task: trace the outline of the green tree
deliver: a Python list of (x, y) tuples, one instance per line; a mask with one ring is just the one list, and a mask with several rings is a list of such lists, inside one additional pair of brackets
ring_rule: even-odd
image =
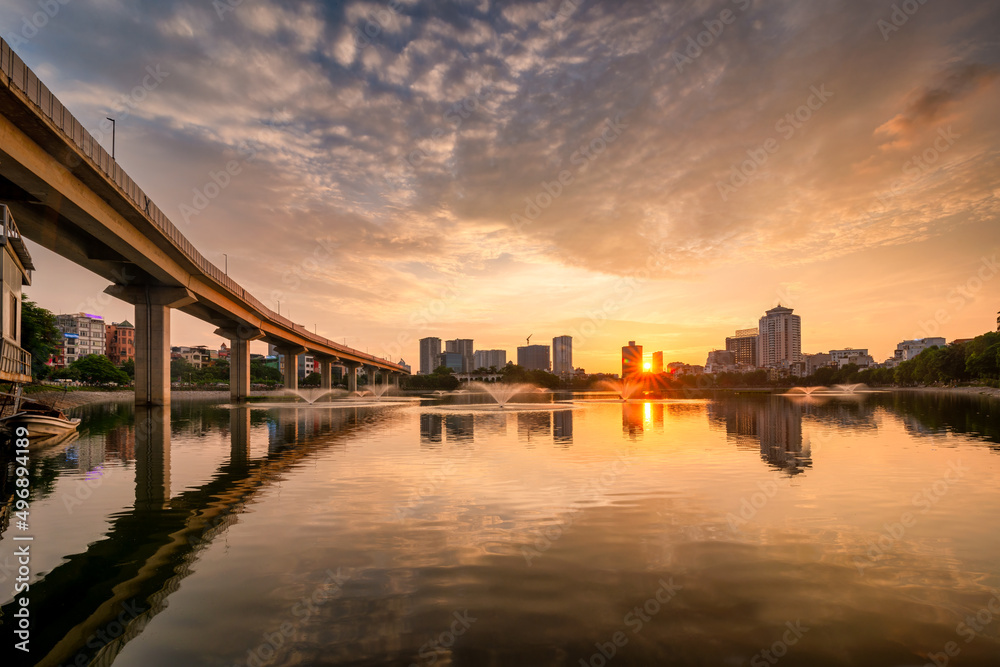
[(121, 366), (121, 370), (127, 374), (130, 378), (134, 379), (135, 375), (135, 362), (132, 358), (123, 362)]
[(177, 358), (170, 361), (170, 370), (171, 380), (177, 382), (182, 381), (183, 379), (192, 377), (195, 371), (195, 367), (186, 360), (182, 358)]
[(262, 359), (251, 360), (250, 370), (251, 382), (261, 384), (276, 384), (282, 382), (283, 378), (281, 372), (275, 367), (266, 365)]
[(301, 386), (306, 387), (319, 387), (322, 381), (322, 377), (320, 373), (316, 372), (312, 372), (303, 379)]
[(106, 386), (112, 384), (127, 385), (130, 381), (128, 375), (114, 364), (104, 355), (88, 355), (73, 362), (70, 367), (76, 374), (80, 381), (90, 384)]
[(21, 347), (32, 354), (32, 374), (35, 379), (43, 379), (48, 376), (51, 368), (46, 364), (50, 358), (56, 351), (62, 335), (56, 325), (56, 318), (51, 312), (33, 302), (24, 294), (21, 307)]

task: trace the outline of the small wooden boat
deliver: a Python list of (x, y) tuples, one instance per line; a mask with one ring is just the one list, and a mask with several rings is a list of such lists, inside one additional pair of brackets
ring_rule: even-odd
[(5, 425), (13, 429), (22, 426), (27, 428), (29, 437), (47, 437), (64, 434), (70, 431), (75, 431), (81, 422), (81, 418), (69, 418), (61, 410), (42, 403), (31, 401), (22, 401), (16, 413), (2, 420)]

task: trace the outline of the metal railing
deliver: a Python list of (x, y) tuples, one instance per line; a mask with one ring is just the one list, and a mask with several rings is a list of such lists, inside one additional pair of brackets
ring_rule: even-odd
[(112, 158), (107, 152), (17, 55), (4, 40), (0, 38), (0, 71), (6, 77), (8, 85), (21, 91), (55, 127), (71, 142), (77, 146), (93, 167), (106, 175), (123, 196), (131, 200), (137, 212), (150, 221), (189, 260), (206, 276), (261, 314), (262, 318), (289, 329), (294, 329), (296, 334), (316, 344), (382, 365), (387, 365), (403, 371), (399, 365), (339, 344), (310, 332), (270, 309), (204, 257)]

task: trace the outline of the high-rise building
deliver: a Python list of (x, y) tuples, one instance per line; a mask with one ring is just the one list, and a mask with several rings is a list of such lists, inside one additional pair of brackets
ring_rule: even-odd
[(438, 355), (438, 361), (434, 367), (446, 366), (456, 373), (462, 373), (464, 364), (462, 355), (456, 352), (444, 352)]
[(68, 366), (81, 357), (96, 354), (102, 355), (106, 353), (106, 341), (105, 324), (101, 316), (82, 313), (75, 314), (61, 314), (56, 316), (56, 326), (62, 333), (62, 347), (60, 356), (64, 365)]
[(754, 329), (750, 329), (736, 330), (734, 337), (726, 337), (726, 350), (734, 354), (735, 362), (737, 365), (758, 367), (758, 347), (759, 329)]
[(119, 366), (126, 361), (135, 360), (135, 328), (128, 320), (118, 323), (113, 323), (106, 327), (106, 355), (114, 364)]
[(489, 369), (493, 367), (501, 369), (507, 364), (506, 355), (506, 350), (494, 350), (477, 350), (474, 354), (474, 365), (475, 369), (482, 368)]
[(651, 367), (651, 372), (655, 374), (664, 373), (663, 352), (661, 351), (657, 351), (652, 354)]
[(524, 368), (531, 370), (550, 370), (550, 350), (549, 346), (543, 345), (526, 345), (517, 348), (517, 363)]
[(758, 363), (759, 367), (780, 368), (787, 368), (796, 363), (803, 362), (801, 350), (801, 317), (793, 314), (793, 310), (779, 305), (760, 317), (758, 333)]
[(635, 341), (629, 341), (629, 345), (622, 348), (622, 374), (623, 378), (640, 374), (643, 369), (643, 349), (641, 345), (636, 345)]
[(439, 364), (439, 358), (442, 351), (440, 338), (431, 337), (420, 339), (419, 344), (419, 374), (430, 375)]
[(563, 377), (568, 377), (573, 373), (572, 350), (572, 336), (564, 335), (553, 338), (552, 347), (552, 351), (553, 373)]
[(472, 372), (474, 369), (474, 341), (471, 339), (453, 339), (445, 342), (445, 352), (461, 354), (462, 360), (462, 368), (460, 372)]

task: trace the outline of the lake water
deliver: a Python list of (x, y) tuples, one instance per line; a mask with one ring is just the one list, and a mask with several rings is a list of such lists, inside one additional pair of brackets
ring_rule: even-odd
[[(671, 401), (595, 402), (579, 397), (572, 409), (482, 411), (467, 397), (369, 407), (238, 408), (175, 400), (167, 426), (157, 415), (122, 405), (84, 407), (80, 439), (31, 453), (31, 531), (22, 534), (5, 515), (0, 548), (4, 664), (227, 665), (890, 665), (999, 665), (1000, 654), (1000, 403), (976, 398), (900, 393), (818, 399), (755, 396)], [(15, 535), (32, 534), (30, 579), (31, 657), (12, 650)], [(12, 466), (2, 479), (5, 502), (13, 492)]]

